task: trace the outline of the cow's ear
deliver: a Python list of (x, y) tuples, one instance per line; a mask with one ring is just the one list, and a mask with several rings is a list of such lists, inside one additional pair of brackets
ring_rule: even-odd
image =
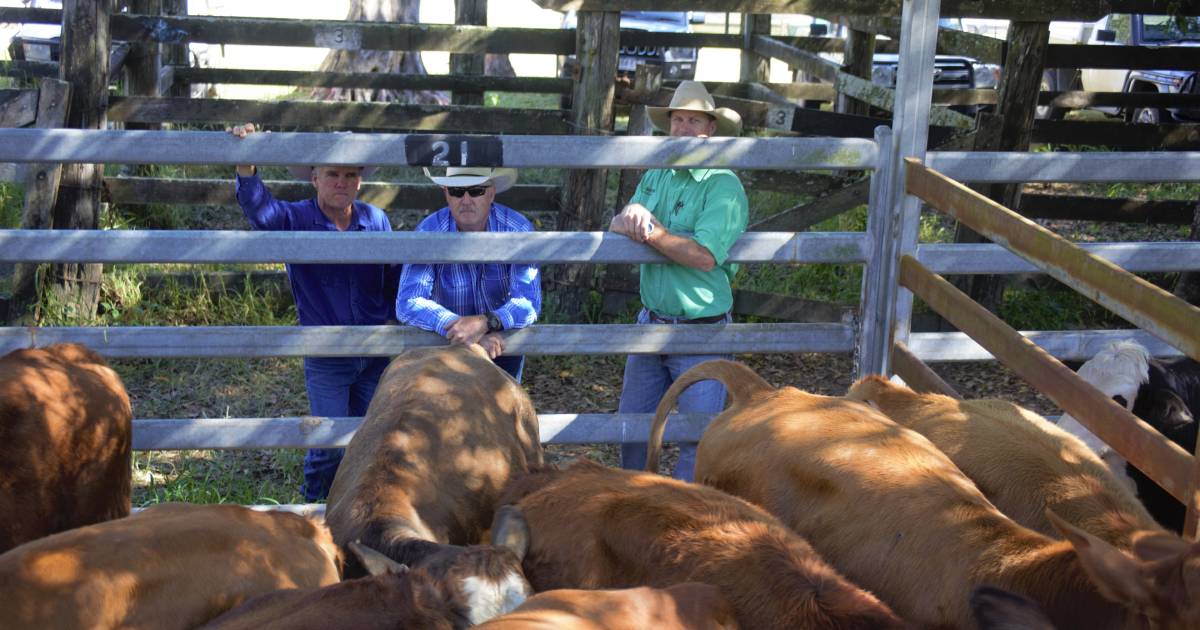
[(529, 546), (529, 529), (525, 518), (516, 505), (504, 505), (497, 510), (493, 520), (492, 531), (492, 545), (510, 549), (522, 562)]
[(1139, 571), (1140, 563), (1132, 557), (1095, 536), (1065, 521), (1048, 508), (1045, 513), (1051, 522), (1073, 547), (1083, 569), (1100, 594), (1111, 601), (1129, 606), (1140, 611), (1153, 602), (1149, 587)]
[(370, 575), (378, 575), (390, 573), (399, 575), (405, 573), (409, 570), (406, 565), (399, 563), (383, 554), (357, 541), (351, 541), (348, 546), (350, 550), (358, 559), (360, 563)]

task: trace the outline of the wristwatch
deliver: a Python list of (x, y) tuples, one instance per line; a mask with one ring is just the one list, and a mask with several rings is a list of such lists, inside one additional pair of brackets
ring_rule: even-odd
[(503, 326), (501, 320), (495, 312), (489, 312), (486, 314), (487, 330), (488, 333), (498, 332), (503, 330)]

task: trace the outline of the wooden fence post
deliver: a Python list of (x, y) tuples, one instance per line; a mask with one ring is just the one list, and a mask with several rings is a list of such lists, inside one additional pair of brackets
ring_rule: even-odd
[[(132, 47), (125, 65), (126, 94), (137, 96), (159, 96), (159, 73), (162, 66), (161, 44), (151, 41), (132, 42)], [(129, 0), (130, 13), (146, 15), (155, 15), (161, 3), (156, 0)], [(155, 129), (160, 128), (160, 125), (129, 126), (126, 128)]]
[[(870, 33), (853, 29), (848, 29), (844, 50), (844, 57), (843, 70), (848, 73), (865, 79), (869, 81), (872, 77), (873, 61), (876, 39), (875, 35)], [(841, 113), (865, 116), (869, 114), (869, 104), (842, 94), (838, 93), (836, 97), (836, 112)]]
[[(595, 12), (583, 11), (578, 14), (576, 38), (576, 55), (579, 71), (573, 94), (570, 124), (577, 135), (603, 135), (612, 133), (615, 85), (619, 44), (619, 11)], [(602, 222), (606, 214), (605, 201), (608, 169), (572, 170), (567, 172), (557, 226), (558, 231), (593, 231), (607, 228)], [(560, 265), (551, 277), (559, 308), (567, 317), (574, 318), (581, 313), (585, 297), (595, 276), (595, 267), (588, 265)]]
[[(162, 68), (160, 72), (160, 84), (158, 88), (159, 95), (174, 97), (191, 97), (191, 84), (177, 83), (174, 79), (173, 69), (177, 66), (189, 67), (191, 62), (188, 44), (184, 42), (170, 45), (162, 45)], [(187, 0), (161, 0), (161, 14), (169, 16), (188, 16)]]
[(742, 23), (743, 43), (741, 53), (741, 59), (740, 82), (745, 83), (755, 82), (766, 84), (769, 77), (769, 59), (754, 52), (753, 47), (753, 39), (755, 35), (770, 35), (771, 15), (742, 13)]
[[(50, 229), (52, 212), (55, 205), (62, 172), (62, 164), (31, 164), (26, 179), (21, 229)], [(39, 84), (37, 116), (34, 127), (39, 128), (60, 128), (65, 124), (71, 89), (71, 85), (63, 80), (45, 78)], [(7, 318), (11, 325), (24, 323), (29, 306), (36, 301), (36, 279), (37, 264), (19, 263), (14, 267), (11, 297), (9, 302)]]
[[(80, 129), (105, 129), (108, 91), (111, 3), (107, 1), (85, 0), (67, 0), (63, 6), (62, 47), (59, 78), (71, 84), (71, 95), (66, 127)], [(63, 167), (61, 185), (52, 216), (52, 227), (56, 229), (97, 229), (99, 225), (103, 165), (89, 164), (72, 164)], [(102, 271), (101, 264), (67, 264), (51, 266), (48, 288), (56, 301), (63, 305), (67, 314), (86, 318), (94, 315), (98, 302)]]
[[(995, 114), (981, 116), (974, 147), (975, 151), (1026, 151), (1029, 147), (1042, 72), (1049, 41), (1049, 22), (1014, 22), (1008, 27), (1007, 48)], [(1002, 303), (1003, 291), (1007, 279), (1001, 276), (973, 275), (954, 279), (955, 286), (994, 314)], [(981, 193), (1009, 208), (1019, 207), (1021, 183), (988, 185), (979, 187)], [(959, 243), (978, 243), (987, 241), (961, 223), (956, 226), (955, 241)]]
[[(487, 26), (487, 0), (455, 0), (456, 14), (455, 23), (459, 25), (476, 25)], [(485, 54), (466, 54), (450, 53), (450, 74), (460, 76), (483, 76), (485, 67)], [(483, 105), (483, 92), (454, 91), (452, 95), (452, 104), (459, 105)]]

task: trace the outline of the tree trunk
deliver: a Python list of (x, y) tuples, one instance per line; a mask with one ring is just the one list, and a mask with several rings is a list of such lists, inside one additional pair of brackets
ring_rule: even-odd
[[(419, 51), (339, 50), (330, 52), (319, 68), (323, 72), (381, 73), (402, 74), (427, 74)], [(445, 105), (450, 103), (450, 95), (446, 91), (369, 89), (361, 88), (317, 88), (312, 91), (313, 97), (322, 100), (342, 100)], [(352, 0), (346, 21), (370, 21), (408, 23), (419, 23), (419, 0)]]

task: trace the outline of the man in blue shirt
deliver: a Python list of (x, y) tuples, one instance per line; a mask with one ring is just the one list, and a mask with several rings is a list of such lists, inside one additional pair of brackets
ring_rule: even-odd
[[(253, 165), (238, 165), (236, 169), (237, 200), (254, 230), (313, 231), (391, 231), (390, 221), (381, 209), (356, 199), (362, 177), (373, 169), (349, 166), (289, 167), (294, 176), (311, 181), (317, 193), (314, 198), (298, 202), (276, 200), (262, 183)], [(300, 324), (305, 326), (354, 325), (377, 325), (389, 323), (399, 269), (398, 265), (372, 264), (287, 264), (287, 270)], [(364, 416), (382, 373), (390, 361), (388, 357), (306, 357), (304, 361), (305, 379), (312, 415), (328, 417)], [(303, 494), (308, 502), (326, 498), (343, 453), (342, 449), (310, 449), (305, 457)], [(229, 129), (231, 134), (241, 138), (255, 131), (254, 125), (246, 124)]]
[[(479, 343), (499, 366), (520, 382), (523, 369), (524, 356), (501, 356), (505, 346), (501, 331), (526, 327), (536, 322), (541, 306), (540, 275), (536, 265), (495, 263), (489, 264), (466, 263), (462, 264), (409, 264), (403, 270), (396, 302), (396, 317), (401, 323), (436, 332), (454, 344)], [(415, 232), (532, 232), (533, 224), (517, 211), (494, 201), (495, 197), (515, 184), (517, 174), (514, 169), (467, 167), (449, 167), (445, 177), (435, 177), (426, 172), (430, 179), (443, 187), (447, 206), (426, 217), (416, 228)]]

